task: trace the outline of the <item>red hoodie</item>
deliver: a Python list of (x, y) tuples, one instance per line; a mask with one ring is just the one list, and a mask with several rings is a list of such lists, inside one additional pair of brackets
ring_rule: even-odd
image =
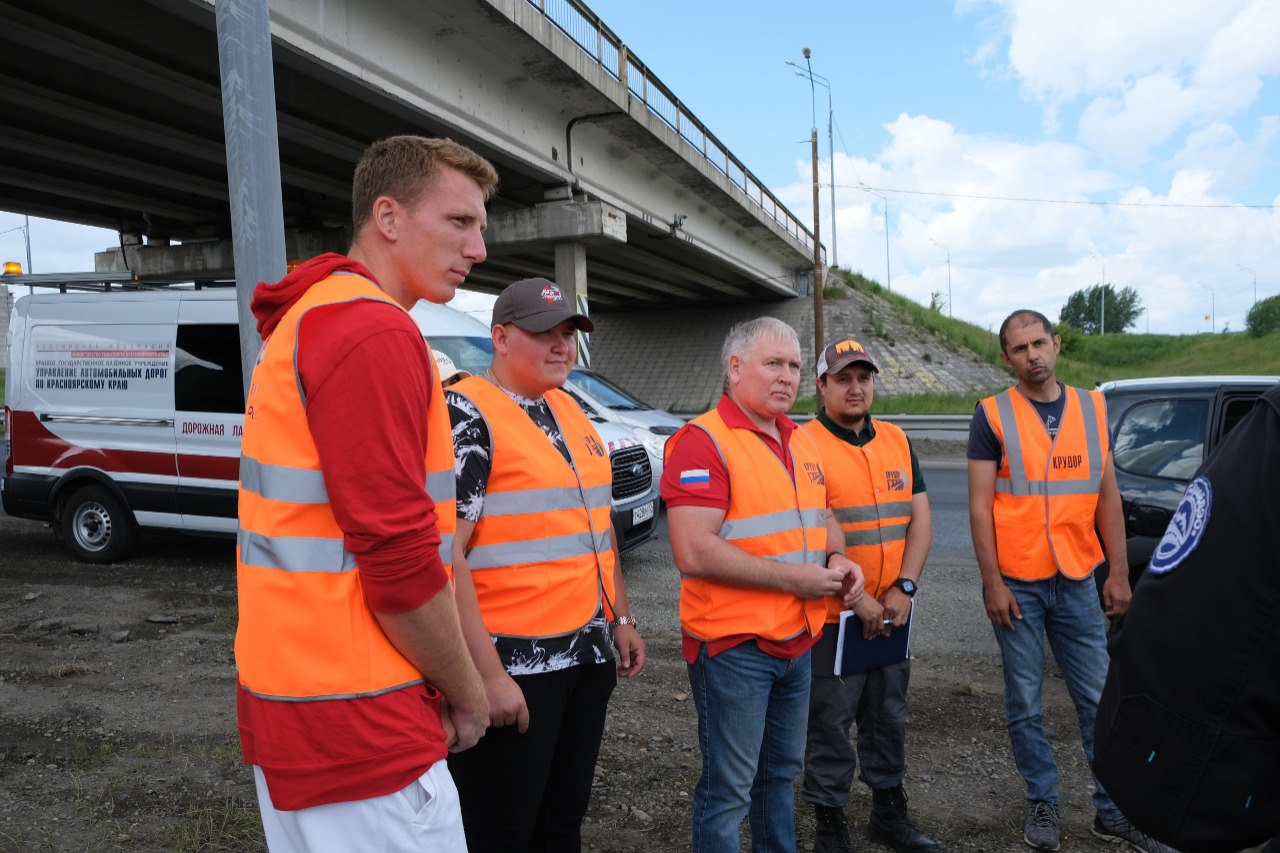
[[(374, 612), (395, 614), (415, 609), (443, 589), (448, 579), (439, 558), (435, 506), (422, 487), (430, 387), (429, 355), (418, 327), (400, 308), (381, 302), (358, 300), (310, 309), (299, 325), (297, 367), (306, 400), (308, 427), (318, 452), (331, 507), (344, 535), (345, 548), (355, 556), (367, 603)], [(395, 691), (372, 699), (295, 703), (269, 702), (238, 689), (239, 724), (245, 761), (262, 767), (275, 809), (290, 810), (384, 795), (404, 788), (447, 753), (433, 689), (426, 686)], [(377, 282), (364, 266), (344, 256), (328, 253), (309, 260), (275, 284), (259, 283), (251, 305), (261, 335), (268, 338), (286, 312), (313, 284), (340, 270), (355, 273)]]

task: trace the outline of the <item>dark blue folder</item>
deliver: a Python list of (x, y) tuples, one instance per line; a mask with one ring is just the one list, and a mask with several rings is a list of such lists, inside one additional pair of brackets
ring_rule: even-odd
[(912, 602), (912, 610), (905, 625), (893, 628), (889, 636), (880, 636), (868, 641), (862, 636), (862, 623), (851, 609), (841, 612), (834, 665), (834, 674), (840, 676), (861, 673), (907, 659), (915, 602)]

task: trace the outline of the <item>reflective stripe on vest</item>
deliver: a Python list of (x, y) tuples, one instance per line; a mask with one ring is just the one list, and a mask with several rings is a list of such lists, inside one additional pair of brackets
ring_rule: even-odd
[(1021, 580), (1041, 580), (1060, 573), (1077, 580), (1088, 576), (1104, 557), (1094, 525), (1104, 469), (1110, 448), (1105, 423), (1105, 403), (1098, 392), (1064, 386), (1063, 415), (1055, 436), (1051, 439), (1036, 408), (1015, 388), (981, 401), (985, 414), (1004, 451), (996, 476), (993, 510), (998, 561), (1002, 574)]
[[(847, 556), (862, 567), (867, 595), (879, 598), (900, 575), (906, 535), (911, 516), (913, 481), (910, 445), (901, 429), (887, 422), (875, 421), (873, 438), (861, 446), (856, 446), (835, 435), (816, 418), (801, 428), (812, 437), (821, 454), (833, 513), (843, 532)], [(837, 621), (844, 605), (838, 596), (826, 598), (828, 623)]]
[[(729, 505), (717, 535), (750, 554), (792, 565), (804, 563), (824, 564), (827, 548), (826, 489), (817, 448), (799, 429), (792, 434), (789, 446), (796, 478), (790, 477), (784, 464), (755, 431), (729, 427), (715, 410), (699, 417), (676, 433), (667, 443), (667, 455), (692, 428), (705, 431), (721, 456), (729, 475)], [(822, 599), (803, 599), (782, 590), (745, 589), (682, 575), (680, 609), (682, 629), (692, 637), (709, 640), (742, 634), (778, 641), (819, 632), (827, 608)]]
[(480, 514), (465, 550), (482, 617), (490, 634), (513, 637), (547, 637), (575, 632), (589, 623), (603, 605), (611, 617), (615, 564), (611, 533), (612, 466), (603, 442), (573, 399), (558, 389), (547, 392), (545, 400), (562, 433), (574, 464), (570, 465), (546, 434), (506, 392), (483, 377), (470, 377), (450, 387), (473, 404), (488, 428), (491, 445), (490, 470)]
[(1032, 479), (1027, 476), (1022, 444), (1012, 398), (1012, 389), (996, 396), (995, 400), (1001, 423), (1006, 425), (1004, 432), (1004, 450), (1008, 458), (1010, 479), (997, 478), (996, 491), (1013, 496), (1043, 495), (1080, 495), (1095, 494), (1100, 490), (1105, 457), (1099, 437), (1097, 414), (1092, 393), (1079, 393), (1076, 389), (1066, 386), (1079, 402), (1084, 422), (1085, 440), (1089, 449), (1089, 480), (1066, 480)]
[[(366, 602), (355, 559), (344, 547), (344, 536), (330, 507), (316, 448), (308, 427), (303, 393), (297, 371), (297, 335), (302, 319), (311, 308), (362, 299), (396, 304), (366, 278), (338, 273), (312, 285), (286, 312), (259, 353), (248, 395), (240, 472), (237, 572), (240, 617), (234, 646), (241, 687), (254, 696), (286, 703), (371, 697), (423, 683), (422, 674), (389, 642)], [(423, 361), (430, 371), (427, 449), (422, 480), (436, 501), (443, 549), (451, 559), (451, 537), (455, 527), (452, 434), (438, 376), (424, 344)]]

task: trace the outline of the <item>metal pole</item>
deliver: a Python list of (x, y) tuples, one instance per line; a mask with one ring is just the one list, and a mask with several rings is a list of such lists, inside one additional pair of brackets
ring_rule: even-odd
[(1253, 304), (1257, 304), (1256, 281), (1256, 273), (1253, 269), (1237, 263), (1238, 268), (1252, 275), (1253, 283)]
[(215, 8), (226, 149), (244, 389), (247, 396), (256, 355), (261, 342), (256, 330), (256, 321), (249, 307), (253, 290), (259, 281), (277, 281), (286, 273), (286, 256), (268, 2), (264, 0), (218, 0)]
[(954, 316), (952, 289), (951, 264), (949, 251), (948, 247), (947, 252), (948, 288), (948, 302), (949, 316), (953, 318)]
[(1105, 264), (1105, 260), (1102, 260), (1102, 276), (1101, 299), (1100, 337), (1105, 336), (1105, 298), (1107, 290), (1106, 285)]
[[(34, 273), (32, 262), (29, 215), (24, 215), (24, 231), (26, 255), (27, 266), (25, 271), (29, 274)], [(1256, 278), (1255, 280), (1255, 291), (1256, 289)]]
[(892, 293), (891, 280), (890, 253), (889, 240), (888, 204), (886, 195), (884, 198), (884, 220), (885, 232), (886, 254), (886, 270), (887, 288), (888, 292)]
[(833, 130), (833, 111), (831, 89), (828, 85), (829, 116), (828, 131), (829, 151), (830, 191), (832, 218), (831, 237), (833, 245), (833, 266), (838, 266), (838, 231), (836, 224), (835, 180), (834, 163)]
[(813, 205), (814, 219), (813, 238), (814, 242), (813, 257), (815, 345), (814, 354), (815, 365), (824, 347), (824, 303), (821, 257), (819, 211), (818, 152), (818, 134), (815, 126), (811, 134), (811, 146), (813, 189)]
[(933, 238), (929, 238), (931, 242), (938, 247), (943, 248), (946, 253), (946, 259), (948, 275), (948, 288), (947, 292), (948, 308), (948, 313), (950, 317), (954, 318), (954, 311), (952, 301), (951, 267), (949, 246), (941, 243)]
[(811, 87), (811, 111), (812, 115), (811, 138), (811, 145), (813, 212), (813, 244), (814, 334), (815, 338), (814, 359), (815, 366), (824, 346), (824, 318), (819, 209), (820, 186), (818, 175), (818, 133), (816, 123), (816, 89), (811, 67), (811, 50), (805, 46), (803, 53), (808, 68)]
[(1105, 301), (1106, 287), (1105, 260), (1099, 253), (1091, 252), (1091, 256), (1100, 261), (1102, 276), (1102, 280), (1100, 283), (1100, 337), (1105, 335)]

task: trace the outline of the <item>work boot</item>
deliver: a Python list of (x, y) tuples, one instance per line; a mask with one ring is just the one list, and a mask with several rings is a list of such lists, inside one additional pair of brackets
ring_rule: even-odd
[(920, 832), (910, 819), (907, 808), (907, 801), (902, 785), (886, 789), (873, 789), (873, 805), (867, 834), (871, 840), (888, 845), (899, 853), (933, 853), (942, 849), (942, 844)]
[(814, 853), (854, 853), (842, 808), (815, 805), (816, 831), (815, 836)]

